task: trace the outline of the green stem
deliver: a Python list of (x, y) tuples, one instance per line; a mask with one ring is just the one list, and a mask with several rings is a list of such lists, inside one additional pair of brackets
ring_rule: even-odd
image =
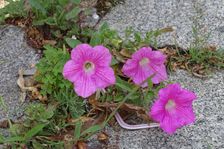
[(141, 87), (139, 86), (136, 87), (125, 97), (113, 111), (109, 116), (106, 121), (105, 120), (102, 126), (103, 127), (107, 126), (106, 125), (110, 120), (116, 113), (119, 108), (126, 102), (126, 100), (130, 98), (130, 96), (131, 96)]

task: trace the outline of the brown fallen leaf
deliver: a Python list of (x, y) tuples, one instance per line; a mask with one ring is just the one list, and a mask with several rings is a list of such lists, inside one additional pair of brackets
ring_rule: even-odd
[(87, 149), (87, 144), (86, 143), (82, 141), (78, 141), (77, 144), (77, 149)]
[(9, 126), (8, 119), (4, 119), (0, 120), (0, 128), (9, 128)]
[(64, 149), (72, 149), (74, 145), (74, 143), (73, 139), (74, 139), (72, 135), (68, 134), (65, 134), (67, 135), (64, 135), (64, 140), (63, 138), (64, 142)]
[(48, 44), (53, 46), (56, 45), (57, 42), (54, 40), (43, 40), (42, 43), (44, 45)]
[(94, 121), (94, 119), (90, 117), (82, 116), (76, 119), (71, 119), (73, 118), (68, 119), (68, 122), (71, 123), (75, 123), (79, 121), (80, 121), (84, 123), (88, 122), (89, 121)]
[(128, 49), (122, 49), (120, 52), (121, 55), (127, 57), (127, 58), (131, 58), (131, 54), (126, 50)]
[(125, 63), (126, 60), (125, 59), (119, 52), (114, 49), (113, 48), (112, 52), (116, 59), (121, 62), (124, 63)]
[[(143, 108), (144, 107), (137, 106), (132, 104), (124, 103), (120, 108), (119, 110), (122, 111), (122, 110), (124, 111), (133, 112), (137, 114), (137, 116), (141, 118), (146, 121), (150, 121), (150, 119), (148, 115), (148, 111)], [(102, 103), (98, 101), (93, 98), (92, 98), (88, 100), (91, 105), (92, 105), (93, 109), (98, 110), (100, 109), (100, 111), (105, 111), (103, 112), (110, 110), (108, 111), (112, 111), (109, 109), (113, 109), (117, 107), (118, 105), (118, 103), (102, 102), (104, 103)]]
[[(23, 76), (24, 75), (24, 71), (21, 67), (19, 70), (19, 77), (17, 81), (17, 83), (21, 90), (20, 101), (23, 102), (24, 102), (27, 95), (27, 91), (31, 92), (31, 98), (33, 99), (37, 99), (41, 101), (41, 102), (45, 102), (47, 99), (47, 97), (40, 94), (40, 93), (37, 87), (38, 87), (38, 84), (35, 88), (35, 86), (31, 86), (27, 87), (25, 85), (25, 80)], [(33, 85), (31, 84), (33, 83), (29, 84), (29, 85)]]
[(104, 132), (103, 132), (99, 134), (98, 135), (97, 137), (99, 141), (104, 142), (108, 141), (108, 134), (107, 134)]
[(21, 91), (19, 101), (20, 99), (20, 103), (21, 101), (23, 103), (25, 100), (26, 96), (25, 81), (23, 77), (23, 70), (24, 69), (20, 68), (18, 74), (19, 72), (19, 77), (17, 81), (17, 85), (20, 87)]

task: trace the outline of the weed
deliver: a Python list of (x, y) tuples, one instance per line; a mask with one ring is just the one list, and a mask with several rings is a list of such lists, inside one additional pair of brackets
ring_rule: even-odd
[(3, 8), (0, 8), (0, 24), (4, 22), (6, 18), (11, 17), (26, 17), (28, 16), (28, 12), (23, 9), (24, 7), (24, 1), (22, 0), (17, 1), (11, 0), (5, 0), (5, 3), (10, 3)]

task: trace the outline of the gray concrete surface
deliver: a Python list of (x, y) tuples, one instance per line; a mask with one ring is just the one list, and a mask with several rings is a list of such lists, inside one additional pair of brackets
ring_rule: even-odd
[[(210, 78), (203, 80), (192, 77), (189, 73), (180, 70), (175, 73), (170, 75), (170, 80), (181, 83), (185, 87), (193, 91), (198, 95), (198, 99), (194, 103), (195, 112), (197, 116), (197, 122), (193, 125), (187, 126), (177, 131), (175, 135), (170, 136), (161, 131), (161, 129), (157, 128), (135, 131), (128, 131), (116, 126), (117, 130), (111, 127), (107, 127), (105, 131), (109, 136), (109, 143), (104, 147), (111, 149), (171, 149), (224, 149), (224, 71), (214, 73)], [(172, 26), (176, 27), (177, 40), (180, 46), (189, 46), (192, 39), (191, 28), (193, 24), (191, 18), (198, 15), (193, 8), (195, 1), (191, 0), (183, 1), (185, 0), (126, 0), (125, 5), (118, 5), (103, 19), (108, 21), (110, 25), (122, 32), (127, 26), (132, 26), (142, 32), (146, 32), (147, 30)], [(22, 30), (15, 27), (10, 26), (5, 28), (0, 28), (0, 94), (4, 99), (9, 108), (8, 114), (12, 118), (18, 117), (23, 112), (23, 106), (19, 102), (19, 89), (16, 84), (19, 67), (28, 68), (32, 64), (37, 62), (38, 56), (32, 48), (28, 47), (24, 40), (24, 34)], [(220, 46), (224, 46), (224, 24), (222, 21), (224, 18), (224, 4), (223, 0), (205, 0), (199, 1), (198, 7), (202, 8), (204, 15), (201, 19), (202, 24), (206, 26), (208, 31), (211, 31), (211, 37), (209, 42)], [(162, 36), (160, 44), (174, 44), (173, 33)], [(93, 138), (90, 144), (92, 144), (91, 148), (100, 148), (101, 145), (97, 145), (97, 141)], [(5, 117), (5, 113), (0, 109), (0, 119)]]
[(224, 47), (224, 1), (222, 0), (126, 0), (124, 5), (119, 5), (112, 9), (112, 11), (104, 17), (104, 21), (107, 21), (112, 28), (118, 29), (122, 33), (126, 27), (132, 26), (135, 29), (143, 33), (150, 30), (154, 30), (160, 28), (164, 28), (170, 26), (176, 28), (176, 32), (164, 34), (160, 39), (160, 45), (169, 44), (174, 45), (176, 40), (179, 46), (184, 47), (189, 47), (192, 40), (192, 26), (199, 24), (201, 28), (199, 32), (203, 35), (205, 34), (210, 34), (210, 39), (209, 37), (208, 43), (219, 47)]
[(14, 119), (22, 115), (22, 111), (24, 110), (24, 104), (21, 104), (19, 101), (20, 94), (20, 90), (16, 82), (18, 78), (18, 71), (20, 67), (25, 69), (29, 69), (31, 65), (36, 63), (38, 59), (39, 59), (37, 54), (35, 54), (35, 50), (28, 46), (25, 41), (24, 36), (24, 32), (20, 28), (13, 26), (9, 26), (5, 27), (1, 27), (0, 30), (0, 96), (2, 96), (5, 103), (8, 108), (8, 112), (6, 113), (0, 107), (0, 119), (5, 118), (8, 113), (9, 118)]
[(105, 131), (109, 136), (109, 144), (104, 148), (115, 149), (179, 149), (224, 149), (224, 84), (224, 71), (216, 72), (211, 78), (203, 80), (192, 77), (189, 73), (178, 69), (178, 71), (170, 75), (169, 79), (174, 82), (179, 82), (184, 87), (189, 89), (193, 91), (197, 94), (198, 98), (194, 103), (194, 108), (196, 115), (196, 120), (195, 124), (184, 127), (180, 129), (173, 135), (169, 135), (163, 132), (160, 128), (156, 128), (134, 131), (130, 131), (119, 128), (119, 127), (115, 129), (111, 127), (107, 127)]

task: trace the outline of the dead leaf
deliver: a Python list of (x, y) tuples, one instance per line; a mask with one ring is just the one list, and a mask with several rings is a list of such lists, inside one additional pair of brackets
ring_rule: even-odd
[[(25, 86), (25, 81), (23, 77), (24, 73), (24, 71), (21, 67), (19, 70), (19, 77), (17, 81), (17, 83), (21, 90), (20, 101), (23, 102), (24, 102), (27, 94), (27, 91), (31, 92), (31, 98), (33, 99), (37, 99), (41, 101), (41, 102), (45, 102), (47, 99), (47, 97), (40, 94), (40, 93), (37, 87), (38, 87), (38, 84), (35, 88), (35, 86), (28, 86), (30, 87)], [(29, 82), (30, 84), (28, 85), (33, 85), (31, 84), (33, 83)]]
[(54, 40), (43, 40), (42, 43), (44, 45), (48, 44), (53, 46), (56, 45), (57, 42)]
[(77, 146), (78, 149), (87, 149), (87, 144), (86, 143), (82, 141), (78, 141)]
[(102, 132), (103, 133), (98, 134), (98, 140), (103, 142), (108, 141), (108, 135), (106, 133)]
[(173, 32), (174, 31), (173, 27), (165, 27), (167, 28), (160, 29), (159, 32), (164, 33)]
[(126, 60), (125, 59), (119, 52), (114, 49), (113, 48), (112, 52), (116, 59), (121, 62), (124, 63), (125, 63)]
[(127, 58), (131, 58), (131, 54), (126, 50), (128, 49), (122, 49), (120, 52), (121, 55), (127, 57)]
[(2, 119), (0, 122), (0, 128), (9, 128), (9, 126), (8, 119)]
[(25, 81), (23, 77), (23, 70), (24, 69), (20, 68), (18, 74), (19, 72), (19, 77), (17, 81), (17, 85), (20, 87), (21, 91), (19, 101), (20, 99), (20, 103), (21, 101), (23, 103), (25, 100), (26, 96)]
[[(128, 111), (129, 113), (131, 112), (136, 113), (138, 117), (139, 117), (146, 121), (149, 121), (150, 119), (148, 115), (148, 111), (143, 108), (144, 107), (137, 106), (132, 104), (124, 103), (120, 108), (119, 110), (122, 111)], [(93, 107), (92, 110), (97, 110), (102, 111), (104, 112), (109, 110), (110, 111), (117, 107), (118, 105), (118, 103), (103, 102), (103, 103), (100, 102), (96, 100), (93, 99), (95, 98), (92, 98), (88, 100), (89, 102), (92, 106)]]
[(74, 139), (72, 135), (68, 134), (67, 134), (65, 135), (64, 136), (64, 140), (63, 138), (64, 142), (64, 149), (69, 149), (73, 148), (74, 144), (73, 141), (74, 143), (73, 139)]
[(94, 119), (90, 117), (82, 116), (76, 119), (71, 119), (73, 118), (68, 119), (68, 122), (71, 123), (75, 123), (79, 121), (80, 121), (84, 123), (88, 122), (89, 121), (94, 121)]

